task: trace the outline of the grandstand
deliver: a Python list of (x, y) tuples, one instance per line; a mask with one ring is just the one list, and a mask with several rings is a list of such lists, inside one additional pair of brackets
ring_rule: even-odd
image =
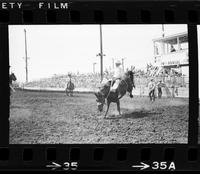
[[(165, 77), (167, 77), (167, 79), (165, 78), (162, 80), (166, 81), (166, 80), (170, 78), (170, 81), (174, 81), (172, 80), (175, 79), (178, 86), (184, 86), (188, 87), (189, 83), (189, 66), (188, 45), (188, 37), (187, 33), (176, 33), (178, 34), (170, 35), (165, 37), (159, 38), (153, 40), (154, 48), (154, 67), (158, 67), (159, 71), (156, 72), (158, 76), (159, 74)], [(173, 50), (170, 48), (174, 48)]]

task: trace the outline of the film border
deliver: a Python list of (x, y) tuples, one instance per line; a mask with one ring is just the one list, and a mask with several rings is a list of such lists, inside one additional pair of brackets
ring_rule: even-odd
[[(78, 169), (81, 170), (133, 170), (127, 166), (137, 164), (141, 161), (148, 163), (156, 160), (159, 161), (173, 159), (177, 166), (177, 170), (200, 170), (198, 163), (200, 162), (199, 155), (200, 157), (199, 145), (197, 145), (198, 133), (198, 104), (198, 75), (198, 71), (197, 26), (199, 23), (199, 12), (200, 2), (178, 1), (165, 1), (161, 2), (155, 1), (144, 1), (140, 2), (136, 1), (128, 1), (124, 2), (118, 1), (114, 2), (109, 2), (97, 1), (93, 2), (89, 1), (77, 1), (69, 3), (69, 9), (65, 10), (47, 9), (36, 9), (37, 2), (23, 1), (28, 4), (22, 9), (10, 9), (4, 10), (0, 9), (0, 64), (1, 66), (0, 71), (2, 75), (0, 88), (1, 94), (2, 106), (0, 121), (0, 135), (1, 139), (0, 143), (2, 155), (0, 162), (0, 168), (5, 169), (31, 169), (39, 169), (50, 170), (44, 166), (48, 163), (55, 160), (58, 163), (65, 161), (77, 160), (81, 164)], [(8, 34), (8, 25), (11, 24), (99, 24), (107, 24), (188, 24), (189, 45), (190, 67), (190, 83), (189, 94), (190, 98), (189, 105), (189, 119), (188, 144), (146, 144), (124, 145), (120, 144), (116, 145), (112, 144), (108, 145), (87, 144), (77, 145), (79, 144), (67, 145), (9, 145), (8, 139), (9, 135), (9, 97), (8, 74), (9, 55)], [(32, 154), (32, 158), (27, 160), (27, 155)], [(94, 153), (96, 157), (94, 161)]]

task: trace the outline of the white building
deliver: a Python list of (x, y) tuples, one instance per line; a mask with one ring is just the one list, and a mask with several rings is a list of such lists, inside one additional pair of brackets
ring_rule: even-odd
[(182, 73), (185, 78), (187, 84), (189, 81), (189, 64), (188, 45), (188, 35), (185, 31), (184, 33), (179, 33), (172, 35), (167, 36), (159, 38), (153, 40), (154, 48), (154, 61), (155, 65), (169, 70), (169, 71), (174, 70), (180, 72), (178, 73)]

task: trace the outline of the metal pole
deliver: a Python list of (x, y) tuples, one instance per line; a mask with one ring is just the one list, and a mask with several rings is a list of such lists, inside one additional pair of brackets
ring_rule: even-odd
[(112, 68), (114, 71), (114, 58), (112, 58)]
[(164, 38), (165, 37), (164, 28), (164, 24), (162, 24), (162, 37)]
[(103, 79), (103, 50), (102, 37), (102, 27), (100, 23), (100, 68), (101, 78), (101, 82)]
[(93, 72), (95, 75), (95, 67), (96, 63), (93, 63)]
[(24, 28), (25, 38), (25, 57), (26, 71), (26, 84), (28, 81), (28, 61), (27, 58), (28, 60), (27, 53), (27, 44), (26, 35), (26, 31)]
[(124, 72), (124, 59), (126, 58), (122, 58), (122, 66)]

